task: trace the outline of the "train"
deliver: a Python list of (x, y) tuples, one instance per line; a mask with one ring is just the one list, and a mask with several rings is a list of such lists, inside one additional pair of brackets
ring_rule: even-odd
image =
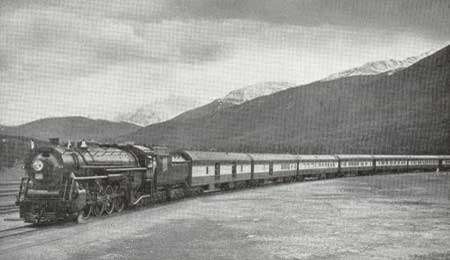
[(19, 215), (24, 222), (36, 224), (50, 223), (70, 219), (83, 223), (93, 216), (109, 215), (130, 208), (163, 202), (220, 190), (240, 189), (274, 183), (281, 183), (302, 181), (306, 178), (313, 179), (324, 179), (347, 176), (368, 175), (384, 173), (445, 170), (450, 170), (450, 155), (311, 155), (289, 154), (241, 153), (180, 150), (171, 153), (166, 147), (155, 147), (131, 144), (101, 144), (82, 141), (74, 144), (60, 144), (58, 140), (52, 140), (52, 144), (32, 149), (25, 162), (26, 177), (22, 178), (16, 203), (19, 207)]

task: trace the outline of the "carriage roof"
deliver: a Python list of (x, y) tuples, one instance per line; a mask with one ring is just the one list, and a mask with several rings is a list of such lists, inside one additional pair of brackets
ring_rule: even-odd
[(317, 161), (315, 160), (322, 161), (336, 161), (339, 159), (334, 155), (297, 155), (298, 160), (303, 161)]
[(183, 151), (180, 153), (189, 160), (196, 163), (203, 162), (246, 162), (250, 163), (251, 159), (247, 154), (241, 153), (237, 153), (215, 152), (193, 151)]
[(278, 154), (258, 153), (249, 153), (251, 154), (247, 154), (255, 161), (296, 161), (298, 160), (297, 156), (290, 154)]
[(359, 155), (359, 154), (354, 155), (350, 154), (345, 154), (341, 155), (335, 155), (341, 160), (372, 160), (373, 158), (373, 156), (371, 155), (363, 154)]

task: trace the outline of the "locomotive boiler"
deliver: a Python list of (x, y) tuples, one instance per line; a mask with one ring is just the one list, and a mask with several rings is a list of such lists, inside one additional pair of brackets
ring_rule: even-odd
[(42, 223), (74, 217), (80, 221), (84, 221), (92, 215), (108, 215), (114, 212), (120, 212), (127, 207), (140, 205), (149, 200), (156, 202), (169, 199), (185, 192), (187, 175), (184, 169), (187, 165), (170, 163), (171, 157), (165, 148), (151, 148), (135, 145), (102, 145), (93, 143), (81, 142), (72, 147), (59, 145), (57, 140), (53, 140), (53, 145), (34, 149), (30, 154), (25, 163), (26, 177), (22, 179), (17, 203), (20, 208), (20, 217), (30, 223)]

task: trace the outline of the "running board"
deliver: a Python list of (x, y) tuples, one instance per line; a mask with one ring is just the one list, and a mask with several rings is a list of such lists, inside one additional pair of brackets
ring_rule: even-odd
[(213, 190), (207, 190), (203, 191), (203, 193), (208, 194), (209, 193), (213, 193), (221, 191), (221, 189), (215, 189)]

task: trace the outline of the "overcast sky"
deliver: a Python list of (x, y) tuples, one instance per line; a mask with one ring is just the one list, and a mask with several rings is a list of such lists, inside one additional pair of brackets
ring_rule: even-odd
[(280, 81), (302, 84), (321, 79), (327, 75), (372, 61), (404, 58), (442, 47), (450, 42), (450, 1), (414, 0), (347, 0), (325, 1), (317, 0), (277, 1), (247, 0), (229, 1), (209, 0), (127, 1), (109, 0), (96, 1), (56, 0), (39, 1), (1, 0), (0, 5), (0, 124), (17, 124), (44, 117), (74, 115), (111, 119), (119, 113), (162, 100), (194, 100), (198, 103), (205, 103), (234, 89), (263, 81)]

